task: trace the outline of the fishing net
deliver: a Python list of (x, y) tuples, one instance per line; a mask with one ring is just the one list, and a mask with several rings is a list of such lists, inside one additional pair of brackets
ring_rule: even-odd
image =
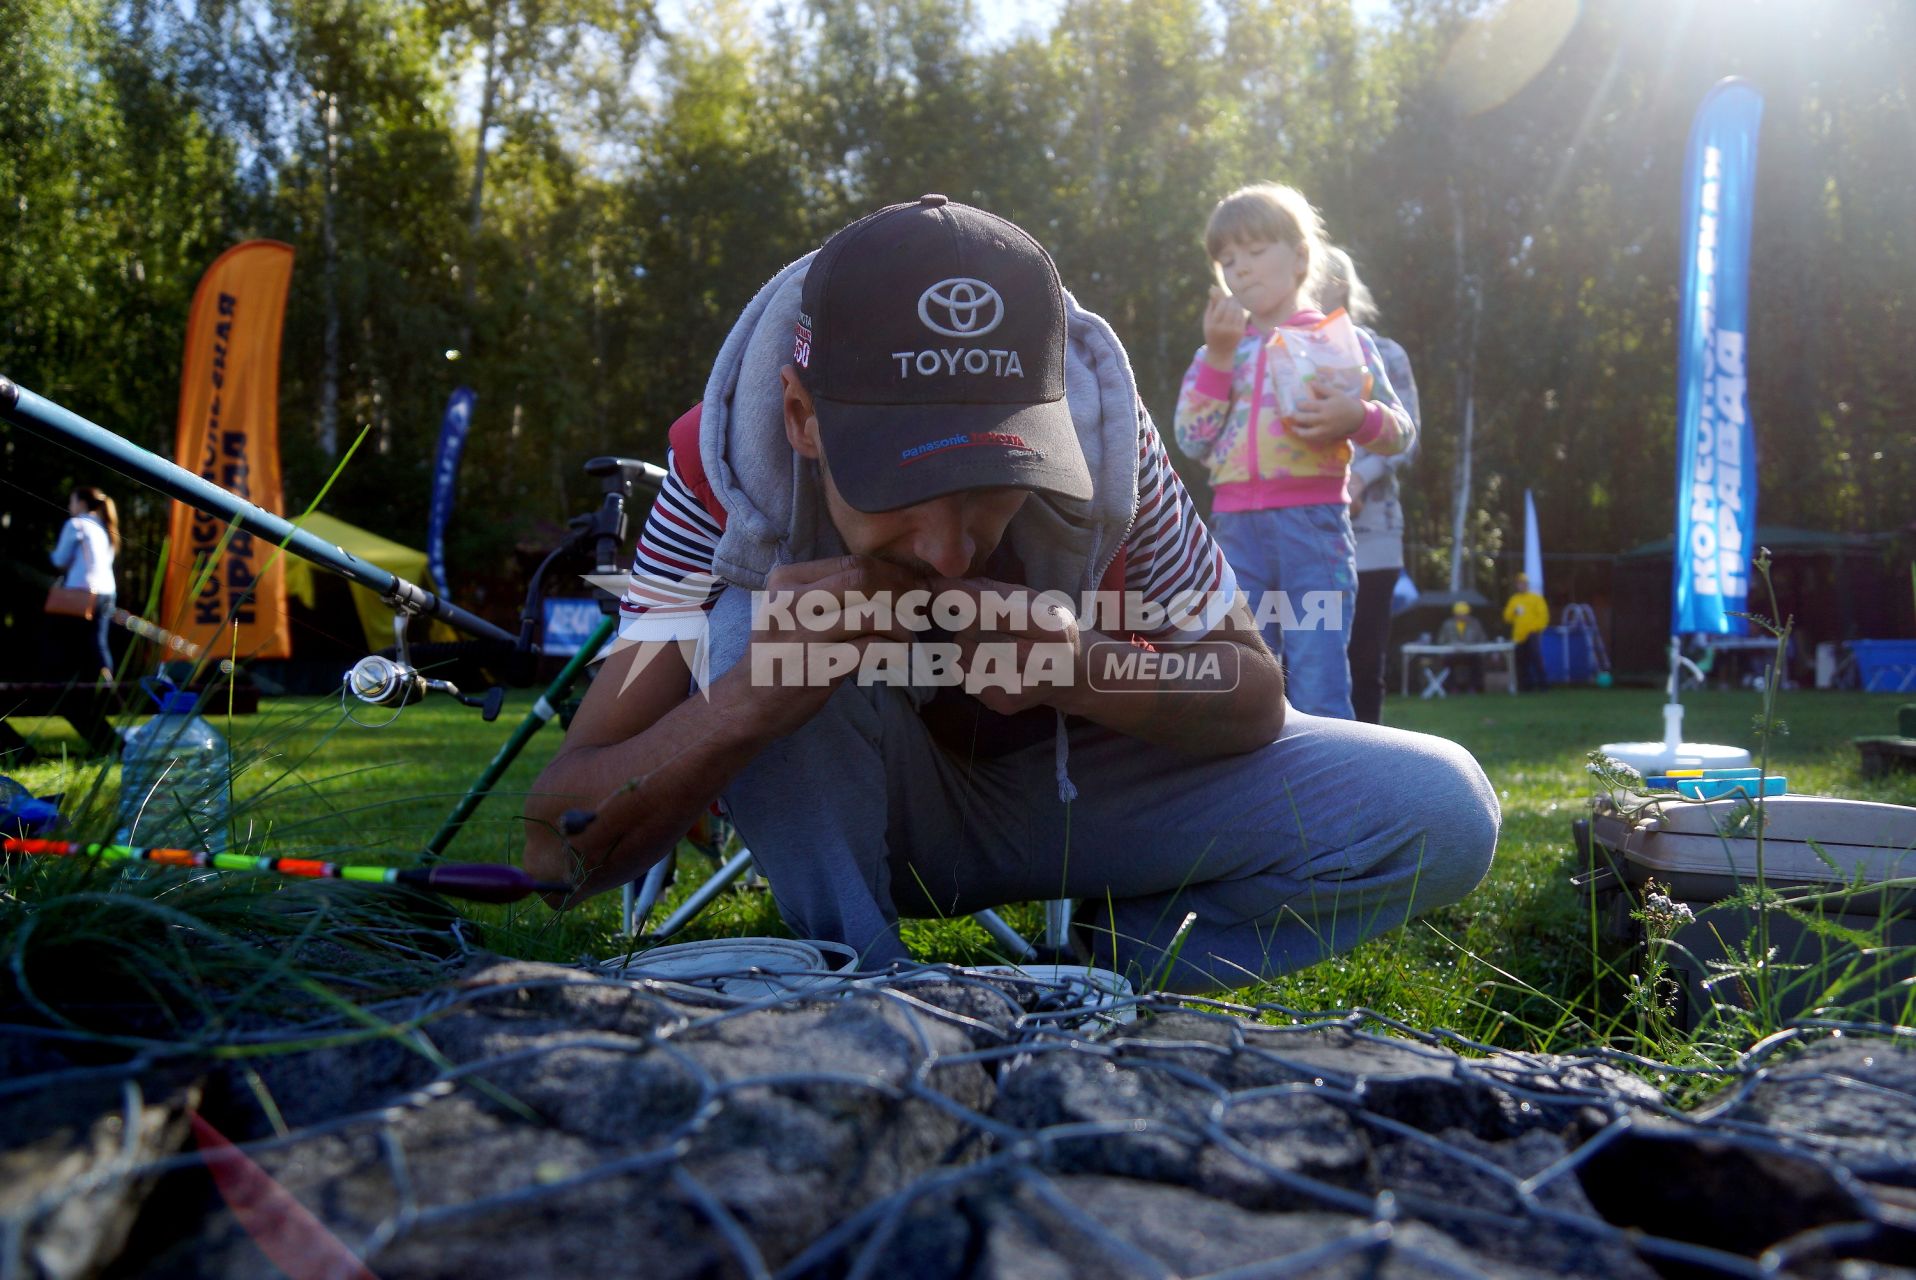
[(77, 1206), (126, 1202), (104, 1236), (119, 1275), (489, 1275), (808, 1276), (1109, 1275), (1320, 1276), (1893, 1274), (1834, 1269), (1913, 1255), (1916, 1058), (1908, 1028), (1808, 1022), (1765, 1040), (1725, 1067), (1673, 1067), (1605, 1048), (1552, 1056), (1511, 1052), (1360, 1009), (1323, 1013), (1159, 995), (1121, 995), (998, 972), (937, 967), (869, 976), (802, 968), (668, 980), (590, 969), (497, 961), (422, 997), (229, 1043), (214, 1057), (151, 1044), (126, 1063), (82, 1067), (60, 1031), (7, 1028), (13, 1069), (0, 1086), (6, 1124), (92, 1099), (98, 1114), (59, 1176), (2, 1190), (5, 1277), (62, 1273), (47, 1260), (82, 1257)]

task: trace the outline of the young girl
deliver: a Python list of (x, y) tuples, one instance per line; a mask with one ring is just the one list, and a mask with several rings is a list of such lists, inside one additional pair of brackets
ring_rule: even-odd
[[(1345, 495), (1353, 440), (1378, 456), (1400, 453), (1413, 443), (1415, 429), (1391, 388), (1375, 345), (1340, 314), (1327, 319), (1315, 306), (1315, 284), (1322, 274), (1325, 244), (1318, 214), (1301, 194), (1287, 186), (1262, 182), (1240, 189), (1217, 203), (1206, 228), (1206, 246), (1222, 287), (1213, 286), (1204, 317), (1204, 342), (1185, 376), (1175, 416), (1175, 437), (1183, 453), (1209, 466), (1214, 493), (1214, 532), (1263, 625), (1267, 645), (1286, 660), (1288, 701), (1304, 713), (1353, 719), (1347, 642), (1356, 596), (1355, 548)], [(1352, 345), (1363, 370), (1322, 370), (1300, 353), (1328, 336)], [(1282, 610), (1264, 593), (1284, 592), (1291, 609)], [(1277, 618), (1299, 622), (1287, 634)]]

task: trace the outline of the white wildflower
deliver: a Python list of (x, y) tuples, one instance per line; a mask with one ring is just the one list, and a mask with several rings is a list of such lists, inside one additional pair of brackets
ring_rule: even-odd
[(1645, 898), (1644, 912), (1657, 924), (1667, 927), (1686, 925), (1695, 922), (1694, 912), (1687, 904), (1660, 893), (1651, 893)]

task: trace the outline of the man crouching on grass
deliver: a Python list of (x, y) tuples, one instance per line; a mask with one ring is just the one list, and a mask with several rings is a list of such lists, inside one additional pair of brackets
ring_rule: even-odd
[[(1112, 330), (1066, 295), (1046, 251), (1012, 223), (933, 194), (865, 216), (774, 279), (748, 307), (722, 349), (703, 403), (672, 428), (668, 479), (642, 533), (616, 644), (528, 804), (527, 870), (596, 893), (638, 878), (719, 798), (797, 935), (850, 944), (869, 968), (910, 959), (897, 930), (900, 916), (953, 916), (1025, 899), (1082, 898), (1082, 936), (1097, 963), (1189, 992), (1234, 987), (1315, 962), (1468, 893), (1488, 870), (1500, 818), (1492, 788), (1469, 753), (1443, 739), (1295, 712), (1230, 569), (1172, 468)], [(577, 808), (597, 813), (582, 833), (561, 833), (560, 815)], [(1362, 420), (1362, 406), (1326, 405), (1330, 421)], [(1171, 963), (1166, 950), (1190, 913), (1196, 917)]]

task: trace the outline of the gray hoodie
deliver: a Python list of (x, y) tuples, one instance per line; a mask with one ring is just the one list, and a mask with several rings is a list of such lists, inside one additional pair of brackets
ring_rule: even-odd
[(1386, 377), (1417, 430), (1417, 439), (1409, 450), (1387, 456), (1374, 454), (1354, 444), (1349, 489), (1362, 497), (1362, 508), (1352, 519), (1358, 572), (1402, 567), (1404, 519), (1400, 502), (1399, 475), (1411, 462), (1423, 437), (1418, 393), (1408, 358), (1402, 347), (1391, 339), (1372, 333), (1384, 362)]

